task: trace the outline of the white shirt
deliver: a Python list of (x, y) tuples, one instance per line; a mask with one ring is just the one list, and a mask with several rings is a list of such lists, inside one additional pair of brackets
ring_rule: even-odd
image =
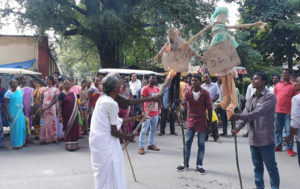
[(300, 141), (300, 94), (297, 95), (292, 98), (291, 118), (291, 127), (296, 128), (298, 128), (298, 131), (296, 135), (296, 139), (299, 143)]
[(193, 92), (193, 96), (195, 101), (199, 99), (200, 95), (200, 91), (196, 92), (192, 91)]
[(274, 94), (274, 90), (275, 86), (273, 85), (269, 87), (269, 91)]
[(217, 84), (216, 83), (212, 83), (212, 82), (208, 85), (205, 83), (204, 83), (200, 86), (207, 91), (209, 92), (211, 100), (213, 101), (216, 97), (218, 95), (220, 95), (220, 90)]
[(252, 83), (250, 83), (247, 88), (246, 96), (245, 97), (247, 101), (256, 91), (255, 87), (254, 89)]
[(137, 81), (130, 81), (129, 84), (131, 90), (133, 95), (137, 95), (138, 92), (142, 85), (140, 80), (138, 79), (135, 80)]
[[(253, 88), (253, 84), (251, 83), (250, 83), (247, 88), (245, 99), (246, 98), (247, 101), (256, 91), (256, 88)], [(265, 89), (269, 91), (269, 89), (266, 85), (265, 88)]]

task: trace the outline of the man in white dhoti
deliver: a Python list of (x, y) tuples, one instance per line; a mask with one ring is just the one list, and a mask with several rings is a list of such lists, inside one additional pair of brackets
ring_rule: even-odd
[(133, 135), (125, 135), (119, 132), (122, 122), (133, 121), (138, 121), (142, 119), (143, 115), (136, 116), (124, 119), (118, 118), (119, 107), (118, 103), (115, 101), (117, 96), (119, 104), (121, 105), (141, 103), (145, 101), (158, 100), (160, 96), (151, 97), (138, 101), (126, 102), (129, 100), (123, 99), (119, 96), (121, 83), (120, 76), (114, 73), (110, 73), (102, 81), (102, 85), (104, 94), (100, 97), (96, 103), (94, 111), (92, 116), (89, 140), (89, 144), (91, 153), (92, 165), (94, 173), (95, 189), (126, 189), (125, 173), (124, 166), (124, 158), (120, 142), (120, 139), (132, 141), (134, 137)]
[(100, 97), (97, 102), (92, 116), (91, 125), (91, 129), (89, 139), (89, 144), (91, 153), (92, 163), (94, 173), (95, 185), (95, 189), (125, 189), (126, 187), (124, 164), (124, 159), (122, 149), (120, 143), (120, 139), (125, 140), (133, 140), (134, 135), (127, 135), (121, 134), (119, 130), (122, 123), (124, 121), (134, 120), (135, 117), (124, 120), (118, 117), (119, 107), (117, 103), (114, 99), (119, 94), (120, 90), (120, 86), (119, 79), (117, 74), (109, 74), (104, 78), (102, 82), (103, 86), (103, 91), (105, 94)]

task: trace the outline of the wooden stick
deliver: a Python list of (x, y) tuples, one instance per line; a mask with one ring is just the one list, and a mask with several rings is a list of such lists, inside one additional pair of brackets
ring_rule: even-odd
[[(239, 179), (240, 184), (240, 188), (243, 189), (241, 174), (239, 164), (238, 154), (237, 143), (237, 137), (238, 136), (234, 135), (235, 148), (236, 162), (237, 168)], [(233, 120), (231, 120), (232, 128), (235, 129), (236, 129), (236, 122)]]
[(184, 166), (184, 170), (185, 172), (187, 167), (186, 162), (186, 155), (185, 140), (185, 134), (183, 120), (183, 116), (181, 111), (181, 107), (179, 106), (181, 106), (180, 104), (177, 108), (177, 118), (178, 116), (177, 120), (181, 128), (182, 133), (183, 147), (183, 154)]
[(207, 26), (195, 35), (189, 40), (187, 42), (189, 45), (194, 41), (201, 35), (211, 28), (213, 25), (212, 23), (211, 25)]
[(134, 179), (135, 182), (137, 182), (134, 170), (130, 157), (128, 151), (127, 146), (124, 146), (124, 148), (126, 152), (129, 162), (131, 169)]

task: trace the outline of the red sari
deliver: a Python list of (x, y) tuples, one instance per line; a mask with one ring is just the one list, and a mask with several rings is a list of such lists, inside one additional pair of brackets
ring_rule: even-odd
[(59, 95), (59, 99), (62, 103), (62, 113), (61, 113), (63, 120), (64, 141), (65, 141), (67, 151), (68, 150), (77, 150), (78, 144), (79, 134), (78, 113), (78, 106), (77, 97), (75, 93), (73, 92), (69, 92), (68, 94), (62, 93)]

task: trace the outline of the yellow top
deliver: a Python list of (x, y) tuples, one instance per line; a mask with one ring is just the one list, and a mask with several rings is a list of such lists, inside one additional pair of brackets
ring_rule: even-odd
[(186, 83), (182, 81), (180, 81), (180, 85), (179, 94), (179, 98), (182, 99), (184, 95), (184, 87)]
[[(216, 110), (212, 110), (212, 122), (218, 121), (218, 117), (215, 111)], [(208, 113), (206, 110), (207, 114), (207, 121), (208, 119)]]

